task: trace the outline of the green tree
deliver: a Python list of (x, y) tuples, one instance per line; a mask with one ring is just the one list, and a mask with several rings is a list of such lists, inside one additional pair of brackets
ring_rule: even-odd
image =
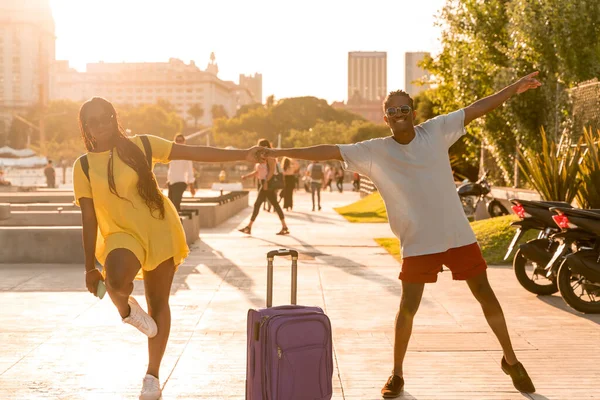
[(171, 139), (178, 133), (180, 133), (184, 125), (183, 121), (175, 111), (169, 111), (169, 108), (164, 109), (165, 103), (159, 103), (155, 104), (145, 105), (131, 108), (122, 106), (119, 112), (121, 125), (126, 129), (131, 130), (132, 134), (150, 134), (162, 137), (167, 139)]
[(469, 130), (473, 138), (478, 138), (488, 148), (504, 182), (511, 182), (514, 169), (514, 156), (517, 145), (538, 149), (542, 146), (538, 130), (543, 126), (551, 138), (557, 138), (564, 127), (568, 127), (568, 104), (565, 90), (576, 83), (598, 75), (600, 66), (597, 62), (600, 56), (600, 2), (569, 0), (448, 0), (441, 12), (438, 23), (444, 27), (441, 39), (443, 47), (442, 52), (434, 59), (426, 59), (423, 66), (431, 72), (437, 85), (435, 105), (436, 112), (448, 112), (467, 105), (476, 100), (491, 94), (511, 83), (519, 77), (535, 70), (540, 70), (539, 78), (545, 84), (540, 89), (518, 96), (496, 111), (470, 125)]
[(229, 118), (226, 110), (224, 106), (220, 104), (214, 104), (211, 108), (211, 113), (213, 121), (223, 118), (225, 119)]
[(202, 118), (204, 114), (204, 110), (201, 105), (196, 103), (191, 107), (189, 108), (187, 112), (194, 120), (194, 128), (197, 129), (198, 125), (198, 119)]
[(223, 145), (232, 145), (237, 146), (237, 142), (244, 141), (243, 135), (253, 132), (260, 137), (264, 137), (274, 142), (280, 133), (285, 138), (291, 130), (306, 131), (314, 126), (320, 121), (328, 122), (333, 121), (349, 124), (355, 120), (364, 120), (363, 118), (344, 110), (333, 109), (325, 100), (312, 97), (299, 97), (279, 100), (275, 105), (268, 107), (257, 107), (234, 118), (215, 120), (214, 131), (216, 142)]

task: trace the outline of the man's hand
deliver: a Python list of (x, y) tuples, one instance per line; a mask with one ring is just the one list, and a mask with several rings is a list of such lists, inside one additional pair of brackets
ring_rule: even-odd
[(543, 84), (534, 78), (539, 74), (539, 71), (536, 71), (520, 79), (513, 84), (516, 90), (516, 93), (519, 94), (526, 92), (527, 90), (534, 89), (539, 87)]

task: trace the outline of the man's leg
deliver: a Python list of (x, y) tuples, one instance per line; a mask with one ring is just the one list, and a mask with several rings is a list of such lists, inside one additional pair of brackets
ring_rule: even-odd
[(513, 349), (502, 309), (489, 283), (486, 271), (485, 271), (466, 281), (471, 291), (481, 306), (486, 319), (497, 338), (503, 350), (506, 361), (511, 365), (517, 363), (517, 359)]
[(394, 362), (393, 375), (403, 376), (403, 364), (412, 330), (414, 317), (416, 314), (421, 301), (425, 283), (410, 283), (402, 281), (402, 292), (400, 305), (397, 314), (395, 322), (394, 353)]

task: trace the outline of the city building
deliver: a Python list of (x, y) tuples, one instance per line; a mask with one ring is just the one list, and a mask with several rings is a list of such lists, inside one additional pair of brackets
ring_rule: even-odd
[(413, 98), (421, 92), (428, 89), (430, 85), (419, 85), (414, 82), (427, 77), (429, 73), (418, 65), (425, 57), (430, 56), (430, 53), (426, 52), (405, 52), (405, 91), (410, 94)]
[(387, 93), (387, 52), (348, 52), (348, 100), (358, 97), (363, 100), (368, 102), (381, 101), (384, 99)]
[(247, 75), (240, 74), (239, 79), (239, 85), (246, 88), (250, 90), (254, 102), (261, 103), (263, 102), (262, 87), (262, 74), (256, 73), (254, 75), (250, 75), (246, 76)]
[(1, 0), (0, 5), (0, 137), (8, 133), (13, 114), (20, 114), (36, 105), (44, 106), (49, 100), (51, 69), (55, 56), (55, 27), (48, 0)]
[(85, 73), (69, 68), (68, 61), (57, 61), (55, 65), (53, 99), (68, 99), (76, 101), (84, 101), (94, 96), (104, 97), (117, 105), (124, 104), (136, 106), (155, 103), (160, 99), (169, 101), (174, 107), (179, 116), (193, 125), (194, 119), (187, 111), (197, 103), (203, 108), (204, 114), (198, 123), (205, 126), (212, 126), (211, 108), (215, 105), (223, 105), (229, 117), (234, 115), (239, 107), (245, 104), (254, 103), (255, 100), (249, 89), (230, 81), (224, 81), (217, 77), (218, 69), (213, 53), (205, 71), (203, 71), (192, 60), (188, 65), (179, 59), (171, 58), (168, 62), (136, 63), (88, 63)]

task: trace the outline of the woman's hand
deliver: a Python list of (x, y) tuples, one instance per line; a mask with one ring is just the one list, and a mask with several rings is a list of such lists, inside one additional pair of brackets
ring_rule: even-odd
[(97, 292), (98, 282), (102, 280), (103, 281), (104, 280), (102, 276), (102, 275), (98, 269), (94, 268), (94, 269), (89, 271), (85, 273), (86, 286), (89, 292), (93, 294), (95, 296), (97, 296)]

